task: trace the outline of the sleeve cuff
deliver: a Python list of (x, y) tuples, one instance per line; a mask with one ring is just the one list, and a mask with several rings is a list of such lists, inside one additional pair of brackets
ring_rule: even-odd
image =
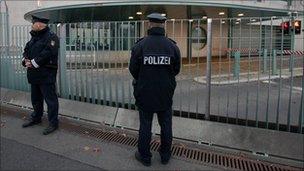
[(39, 66), (35, 61), (33, 58), (31, 61), (32, 65), (36, 68), (39, 68)]

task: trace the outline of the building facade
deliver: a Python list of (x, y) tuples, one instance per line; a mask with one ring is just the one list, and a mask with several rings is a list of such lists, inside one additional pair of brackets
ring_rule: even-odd
[[(280, 47), (280, 42), (272, 41), (269, 37), (277, 37), (276, 32), (280, 32), (280, 25), (283, 21), (281, 16), (295, 16), (299, 21), (302, 18), (304, 1), (299, 1), (283, 0), (279, 1), (265, 0), (254, 0), (250, 1), (238, 0), (228, 1), (190, 0), (136, 0), (122, 0), (78, 1), (51, 1), (39, 0), (35, 1), (7, 1), (10, 25), (24, 25), (29, 23), (26, 20), (30, 21), (32, 15), (36, 15), (50, 18), (50, 22), (55, 24), (60, 23), (67, 23), (66, 28), (66, 38), (67, 50), (71, 51), (84, 50), (92, 50), (101, 52), (106, 50), (111, 52), (115, 57), (116, 52), (123, 53), (126, 60), (128, 57), (128, 52), (137, 39), (145, 35), (147, 30), (146, 15), (152, 12), (160, 12), (168, 18), (166, 25), (167, 36), (173, 38), (181, 48), (183, 58), (201, 57), (205, 57), (207, 53), (207, 49), (205, 47), (207, 39), (207, 18), (213, 18), (213, 35), (218, 38), (213, 39), (212, 46), (218, 49), (238, 48), (240, 49), (248, 47), (258, 49), (260, 45), (258, 39), (253, 40), (261, 34), (265, 35), (261, 47), (266, 50), (269, 46)], [(296, 35), (293, 44), (291, 39), (288, 35), (285, 37), (284, 48), (287, 49), (294, 44), (296, 50), (303, 50), (303, 32), (301, 29), (301, 33)], [(273, 17), (273, 28), (268, 24), (264, 24), (265, 20), (269, 20)], [(226, 55), (225, 52), (217, 51), (213, 51), (214, 56)], [(225, 39), (225, 37), (244, 37), (240, 39)], [(253, 39), (250, 42), (245, 39), (250, 35)], [(260, 22), (260, 17), (267, 18)], [(282, 21), (275, 21), (277, 18)]]

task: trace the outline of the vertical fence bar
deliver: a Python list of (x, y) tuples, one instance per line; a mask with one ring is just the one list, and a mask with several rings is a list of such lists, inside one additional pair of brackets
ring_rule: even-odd
[(109, 81), (109, 97), (110, 95), (109, 105), (112, 106), (112, 101), (113, 103), (112, 98), (112, 76), (111, 59), (112, 61), (111, 57), (112, 43), (113, 39), (111, 31), (112, 25), (111, 27), (112, 23), (110, 21), (109, 25), (110, 35), (110, 42), (108, 51), (108, 55), (109, 73), (108, 71), (109, 75), (108, 73)]
[(6, 27), (7, 25), (8, 24), (6, 19), (8, 14), (7, 13), (7, 9), (5, 13), (2, 13), (2, 18), (1, 18), (3, 25), (1, 26), (3, 31), (3, 34), (0, 36), (3, 36), (2, 42), (3, 46), (3, 55), (1, 60), (2, 66), (1, 68), (3, 68), (2, 72), (1, 72), (4, 79), (3, 79), (2, 83), (1, 83), (3, 87), (8, 88), (9, 88), (8, 81), (9, 83), (8, 72), (8, 52), (7, 37), (7, 33), (8, 31)]
[[(228, 44), (228, 52), (227, 50), (228, 54), (228, 84), (230, 84), (231, 67), (231, 56), (232, 40), (232, 19), (229, 19), (229, 27)], [(227, 95), (226, 110), (226, 123), (230, 122), (229, 121), (229, 113), (230, 97), (230, 91), (227, 91)]]
[(94, 26), (92, 22), (90, 22), (90, 37), (89, 41), (90, 53), (90, 59), (91, 57), (90, 64), (90, 84), (91, 82), (90, 91), (90, 99), (91, 103), (95, 103), (95, 91), (94, 87), (95, 87), (94, 85), (96, 84), (94, 80), (94, 76), (95, 78), (93, 71), (96, 61), (95, 53), (94, 40)]
[[(302, 69), (302, 89), (301, 96), (300, 109), (299, 116), (298, 127), (299, 127), (298, 131), (299, 133), (303, 133), (304, 129), (302, 132), (302, 128), (304, 123), (304, 118), (303, 120), (304, 116), (304, 69)], [(302, 67), (304, 67), (304, 59), (302, 59)]]
[(258, 55), (259, 53), (258, 62), (258, 77), (257, 86), (256, 103), (256, 116), (255, 114), (256, 127), (258, 127), (259, 121), (258, 121), (259, 105), (259, 100), (260, 84), (260, 76), (261, 64), (262, 48), (262, 19), (261, 17), (259, 21), (260, 25), (259, 30), (260, 31), (259, 38), (259, 51)]
[(75, 94), (74, 93), (73, 88), (74, 90), (75, 84), (73, 87), (72, 75), (73, 71), (72, 60), (71, 58), (72, 54), (72, 43), (71, 38), (72, 40), (71, 34), (72, 36), (71, 32), (72, 32), (71, 24), (67, 24), (67, 27), (69, 31), (69, 34), (66, 35), (68, 40), (67, 44), (69, 47), (69, 55), (67, 55), (68, 59), (69, 66), (68, 70), (69, 76), (68, 80), (69, 80), (68, 86), (69, 88), (69, 92), (68, 90), (69, 97), (70, 99), (74, 99)]
[[(191, 55), (189, 52), (187, 56), (188, 58), (188, 78), (191, 78)], [(188, 43), (187, 48), (187, 50), (188, 48), (190, 52), (191, 51), (191, 47), (192, 47), (190, 44), (192, 40), (192, 35), (189, 34), (187, 38), (186, 38)], [(188, 98), (190, 99), (191, 97), (191, 83), (192, 82), (188, 83)], [(188, 114), (188, 118), (190, 118), (190, 108), (191, 108), (190, 104), (190, 100), (188, 102), (188, 108), (187, 112)], [(191, 30), (191, 24), (192, 24), (190, 20), (189, 19), (187, 23), (188, 25), (188, 30)]]
[(67, 90), (66, 70), (66, 24), (60, 24), (60, 49), (59, 47), (60, 53), (59, 63), (60, 69), (59, 75), (60, 77), (60, 93), (61, 97), (67, 98), (68, 97)]
[[(280, 122), (279, 124), (280, 109), (281, 97), (282, 81), (282, 72), (283, 58), (284, 42), (284, 27), (282, 24), (281, 29), (281, 38), (280, 55), (280, 63), (279, 76), (279, 80), (278, 97), (277, 105), (276, 118), (276, 129), (279, 130), (280, 125), (279, 127)], [(284, 22), (284, 18), (282, 18), (282, 23)]]
[(17, 49), (15, 45), (15, 27), (12, 27), (11, 32), (11, 46), (12, 46), (11, 50), (11, 54), (13, 62), (13, 68), (12, 89), (17, 90), (17, 84), (16, 86), (17, 82), (16, 84), (19, 74), (19, 68), (21, 64), (21, 60), (19, 60), (19, 57), (17, 53)]
[[(180, 87), (179, 92), (180, 96), (179, 111), (179, 116), (182, 116), (182, 103), (183, 99), (182, 101), (183, 97), (182, 99), (183, 95), (183, 91), (182, 90), (183, 84), (181, 81), (179, 85)], [(180, 20), (180, 35), (179, 40), (182, 40), (183, 38), (183, 20)], [(181, 54), (180, 67), (181, 65), (180, 69), (180, 73), (183, 74), (184, 70), (183, 72), (183, 61), (182, 56)]]
[[(16, 46), (19, 47), (20, 47), (20, 51), (17, 52), (17, 55), (21, 55), (21, 54), (23, 50), (21, 47), (22, 47), (21, 44), (21, 31), (22, 31), (20, 26), (16, 26), (15, 29), (16, 27)], [(19, 79), (17, 81), (17, 90), (21, 90), (23, 89), (23, 85), (25, 85), (25, 79), (22, 77), (23, 75), (21, 71)], [(26, 73), (26, 68), (25, 71)]]
[(268, 72), (268, 84), (267, 97), (266, 114), (265, 119), (266, 125), (267, 130), (269, 126), (269, 106), (270, 96), (271, 80), (271, 64), (270, 60), (271, 62), (272, 51), (273, 35), (273, 17), (271, 17), (271, 21), (270, 25), (271, 23), (270, 30), (270, 41), (269, 54), (268, 59), (269, 63)]
[[(22, 90), (28, 90), (29, 92), (30, 88), (30, 84), (28, 84), (27, 79), (25, 68), (23, 68), (24, 70), (22, 77), (23, 79), (23, 83), (22, 81), (23, 85)], [(23, 48), (24, 48), (27, 41), (29, 41), (29, 39), (28, 39), (24, 37), (23, 37), (21, 41), (21, 46), (23, 47), (20, 53), (20, 56), (22, 56)], [(31, 27), (29, 26), (25, 26), (23, 29), (23, 35), (30, 35), (29, 33), (31, 29)]]
[[(0, 74), (1, 78), (0, 76), (1, 82), (1, 87), (5, 87), (4, 84), (5, 80), (4, 77), (5, 79), (4, 71), (5, 73), (4, 66), (5, 68), (4, 62), (4, 58), (5, 54), (4, 56), (5, 46), (4, 40), (5, 39), (1, 38), (0, 42), (1, 47), (0, 51), (1, 50), (0, 56), (1, 60), (0, 59), (1, 66), (0, 70), (1, 70)], [(4, 15), (5, 13), (0, 12), (0, 33), (1, 37), (5, 37), (4, 36), (4, 29), (5, 31), (4, 26)]]
[(273, 49), (272, 54), (272, 75), (276, 75), (277, 73), (277, 53), (276, 49)]
[[(3, 74), (4, 70), (3, 59), (4, 54), (3, 56), (4, 47), (3, 40), (2, 38), (0, 41), (0, 47), (1, 45), (0, 52), (0, 86), (3, 87), (4, 87), (3, 85), (4, 79), (2, 78), (4, 78)], [(4, 30), (3, 27), (4, 24), (3, 19), (3, 14), (0, 10), (0, 36), (3, 37)]]
[[(299, 125), (299, 131), (297, 132), (302, 133), (304, 133), (303, 125), (304, 123), (304, 58), (302, 58), (302, 85), (301, 100), (300, 108), (299, 117), (299, 122), (298, 127)], [(302, 23), (304, 20), (304, 14), (302, 17)], [(303, 32), (302, 33), (303, 35)]]
[(79, 65), (81, 61), (80, 62), (80, 57), (77, 60), (77, 56), (80, 56), (80, 53), (81, 41), (79, 33), (79, 23), (74, 23), (74, 25), (76, 33), (76, 43), (74, 59), (75, 63), (75, 72), (74, 76), (75, 88), (76, 99), (74, 100), (81, 100), (80, 97), (81, 95), (80, 94), (81, 88), (79, 87), (80, 83), (80, 81), (78, 79), (78, 75), (79, 75), (78, 71), (80, 67)]
[(81, 101), (85, 102), (85, 91), (84, 86), (85, 88), (85, 82), (83, 76), (83, 58), (85, 58), (83, 54), (83, 43), (85, 46), (85, 37), (84, 30), (85, 26), (84, 28), (84, 23), (80, 23), (80, 31), (82, 35), (81, 38), (79, 54), (80, 53), (79, 57), (80, 59), (79, 58), (80, 64), (79, 73), (80, 83), (80, 87), (81, 91), (80, 89), (81, 94), (80, 97), (81, 97)]
[(207, 58), (206, 75), (206, 88), (207, 92), (206, 101), (206, 120), (210, 120), (210, 109), (211, 91), (211, 67), (212, 49), (212, 19), (207, 19)]
[(250, 82), (251, 66), (251, 59), (252, 43), (252, 27), (251, 23), (252, 19), (250, 17), (249, 20), (249, 46), (248, 59), (249, 57), (248, 62), (248, 66), (247, 81), (246, 98), (246, 118), (245, 116), (246, 122), (246, 127), (248, 124), (248, 119), (249, 107), (248, 103), (249, 105), (249, 87), (248, 89)]
[[(125, 77), (123, 76), (124, 72), (124, 64), (125, 60), (123, 52), (124, 52), (124, 39), (129, 40), (130, 38), (131, 37), (126, 37), (125, 39), (124, 34), (124, 24), (122, 21), (121, 34), (121, 47), (120, 49), (122, 53), (121, 57), (120, 61), (121, 59), (121, 70), (120, 74), (121, 72), (120, 78), (121, 76), (121, 84), (122, 88), (121, 86), (122, 98), (122, 102), (121, 100), (122, 106), (120, 107), (125, 108), (125, 90), (124, 81)], [(129, 24), (131, 23), (126, 23)]]
[[(26, 91), (30, 91), (30, 84), (27, 83), (27, 76), (25, 68), (22, 68), (23, 72), (22, 71), (23, 75), (22, 77), (24, 78), (24, 82), (26, 86), (24, 87), (28, 90)], [(31, 36), (30, 34), (31, 28), (31, 26), (27, 26), (26, 33), (27, 37), (26, 41), (29, 41)], [(25, 42), (24, 43), (25, 45)]]
[(21, 63), (21, 61), (18, 61), (19, 58), (16, 52), (15, 51), (16, 49), (14, 47), (14, 28), (12, 28), (11, 30), (10, 28), (11, 34), (10, 33), (11, 37), (10, 39), (12, 40), (10, 42), (11, 50), (10, 54), (12, 62), (12, 70), (13, 72), (11, 76), (12, 78), (12, 82), (11, 89), (17, 90), (16, 89), (16, 80), (19, 73), (18, 68)]
[[(199, 55), (200, 51), (196, 52), (198, 53), (197, 55), (197, 59), (196, 66), (197, 64), (196, 69), (196, 76), (198, 79), (199, 67), (199, 57), (200, 59)], [(196, 93), (196, 111), (195, 109), (196, 116), (196, 120), (198, 117), (198, 106), (199, 102), (198, 104), (199, 95), (200, 94)], [(197, 33), (196, 37), (197, 43), (198, 45), (200, 41), (200, 37), (199, 32), (197, 29)], [(198, 19), (197, 22), (198, 28), (200, 28), (200, 19)], [(196, 81), (196, 89), (200, 88), (199, 87), (199, 85)]]
[(88, 64), (90, 60), (89, 60), (91, 56), (89, 55), (88, 51), (88, 47), (90, 38), (88, 34), (89, 28), (90, 30), (89, 26), (89, 22), (86, 22), (85, 25), (84, 29), (85, 47), (84, 57), (85, 61), (85, 89), (86, 87), (85, 96), (85, 102), (90, 102), (90, 92), (88, 73)]
[[(221, 79), (222, 75), (221, 77), (222, 63), (222, 48), (223, 32), (223, 24), (224, 24), (222, 19), (221, 18), (219, 22), (220, 26), (220, 32), (219, 43), (220, 41), (219, 46), (219, 51), (218, 49), (219, 58), (219, 63), (218, 61), (219, 65), (218, 73), (219, 77), (219, 84), (221, 84), (221, 81), (222, 77)], [(220, 103), (221, 99), (219, 95), (218, 96), (218, 104), (217, 109), (218, 107), (217, 111), (218, 109), (217, 116), (218, 114), (217, 121), (219, 121), (220, 111)]]
[(119, 38), (118, 35), (118, 25), (122, 26), (121, 25), (121, 23), (117, 24), (117, 22), (115, 22), (115, 30), (114, 34), (115, 32), (114, 38), (115, 36), (114, 40), (115, 38), (115, 45), (114, 49), (115, 55), (116, 60), (114, 61), (115, 65), (114, 66), (115, 82), (115, 103), (114, 101), (115, 107), (118, 107), (118, 73), (117, 69), (118, 71), (117, 60), (118, 58), (116, 53), (118, 53), (118, 42)]
[[(10, 29), (9, 22), (9, 14), (8, 7), (6, 3), (6, 1), (5, 1), (6, 13), (5, 17), (6, 25), (5, 24), (6, 28), (5, 27), (6, 31), (6, 36), (5, 43), (7, 47), (6, 50), (6, 54), (8, 61), (8, 67), (9, 69), (11, 65), (12, 65), (10, 53), (10, 34), (9, 27)], [(7, 79), (8, 83), (8, 86), (10, 89), (11, 85), (11, 79), (9, 71), (7, 74), (8, 81)]]
[(97, 86), (97, 104), (102, 104), (101, 101), (101, 90), (102, 92), (100, 85), (100, 77), (101, 73), (100, 73), (101, 71), (99, 70), (100, 64), (100, 55), (101, 53), (99, 48), (100, 46), (100, 37), (101, 39), (100, 30), (100, 22), (98, 22), (96, 26), (97, 28), (96, 27), (97, 32), (97, 36), (96, 41), (97, 39), (96, 48), (96, 73), (97, 81), (96, 79), (97, 83), (96, 82)]
[[(268, 50), (266, 49), (262, 49), (264, 50), (263, 53), (263, 73), (266, 73), (267, 69), (267, 58)], [(263, 47), (266, 48), (266, 45)]]
[[(239, 72), (238, 71), (237, 78), (237, 98), (236, 102), (237, 100), (236, 109), (236, 124), (238, 124), (239, 114), (239, 92), (240, 78)], [(241, 40), (242, 32), (242, 21), (243, 20), (239, 19), (239, 38), (238, 51), (240, 55), (239, 54), (239, 58), (237, 54), (236, 57), (237, 55), (237, 62), (239, 66), (240, 64), (240, 58), (241, 52), (240, 54), (241, 49), (241, 45), (242, 39)]]
[(239, 79), (240, 71), (240, 54), (241, 56), (240, 51), (236, 51), (238, 52), (234, 52), (234, 56), (233, 54), (234, 58), (234, 77), (235, 79)]
[(102, 104), (105, 105), (107, 104), (107, 98), (106, 89), (106, 85), (107, 85), (105, 81), (105, 71), (106, 73), (105, 64), (106, 57), (105, 46), (105, 42), (106, 44), (105, 39), (106, 41), (105, 36), (105, 22), (102, 22), (102, 34), (101, 39), (103, 40), (102, 47), (102, 54), (101, 52), (102, 56), (101, 58), (102, 62), (102, 81), (103, 93), (103, 97)]
[[(291, 78), (290, 83), (289, 88), (290, 86), (289, 95), (288, 111), (287, 118), (287, 130), (289, 133), (290, 129), (290, 121), (292, 106), (292, 99), (293, 87), (293, 83), (294, 77), (293, 79), (294, 74), (293, 72), (294, 64), (294, 57), (293, 53), (292, 53), (290, 59), (291, 60), (290, 63), (290, 71), (291, 75), (290, 80)], [(295, 50), (295, 32), (294, 23), (295, 19), (293, 16), (291, 20), (293, 31), (292, 29), (291, 38), (291, 48), (292, 52)]]
[[(127, 109), (131, 109), (131, 79), (128, 79), (127, 86), (128, 84), (128, 104)], [(128, 49), (130, 52), (131, 48), (131, 26), (129, 21), (128, 24), (128, 38), (129, 36), (128, 43)], [(135, 42), (136, 41), (136, 37), (135, 39), (137, 31), (136, 28), (137, 30), (137, 21), (136, 21), (132, 24), (134, 24), (134, 38), (132, 35), (132, 40), (133, 38)], [(128, 62), (128, 67), (129, 65), (129, 60)], [(130, 76), (129, 72), (128, 75), (129, 76)]]

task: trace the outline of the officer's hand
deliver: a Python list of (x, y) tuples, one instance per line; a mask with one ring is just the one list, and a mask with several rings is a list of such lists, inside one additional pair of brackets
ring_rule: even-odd
[(32, 68), (33, 66), (30, 60), (26, 59), (25, 64), (27, 69), (28, 68)]

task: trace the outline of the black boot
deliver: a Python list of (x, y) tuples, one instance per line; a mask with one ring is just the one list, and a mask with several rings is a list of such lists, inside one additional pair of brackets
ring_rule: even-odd
[(30, 120), (26, 122), (21, 126), (24, 128), (36, 125), (41, 123), (41, 120), (37, 120), (31, 119)]
[(136, 160), (137, 160), (143, 164), (145, 166), (151, 166), (151, 160), (147, 160), (149, 161), (143, 159), (138, 151), (136, 151), (135, 156)]
[(170, 157), (169, 159), (167, 158), (162, 158), (161, 156), (161, 162), (163, 165), (167, 165), (169, 163)]
[(160, 149), (158, 152), (159, 152), (161, 158), (161, 162), (163, 165), (167, 165), (169, 163), (171, 156), (171, 151), (168, 153), (162, 153)]
[(58, 129), (58, 125), (53, 126), (55, 125), (49, 125), (48, 127), (44, 129), (43, 134), (43, 135), (47, 135), (53, 132)]

